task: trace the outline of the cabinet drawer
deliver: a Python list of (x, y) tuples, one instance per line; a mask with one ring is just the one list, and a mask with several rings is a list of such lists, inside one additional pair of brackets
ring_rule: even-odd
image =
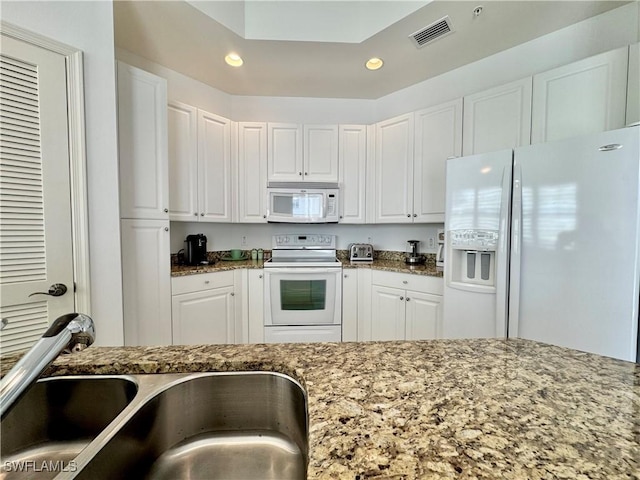
[(384, 271), (372, 270), (372, 284), (394, 288), (409, 290), (438, 295), (443, 295), (443, 279), (439, 277), (432, 277), (420, 275), (408, 274)]
[(227, 286), (234, 286), (234, 275), (233, 271), (225, 271), (221, 272), (200, 274), (178, 277), (172, 277), (172, 295), (195, 292), (205, 290)]

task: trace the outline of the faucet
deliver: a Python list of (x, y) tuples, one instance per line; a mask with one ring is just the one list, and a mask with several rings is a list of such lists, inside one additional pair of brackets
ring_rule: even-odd
[(70, 313), (57, 318), (43, 335), (36, 343), (0, 381), (0, 417), (4, 417), (5, 415), (27, 389), (33, 384), (46, 368), (63, 352), (69, 353), (78, 352), (91, 345), (95, 339), (95, 328), (93, 320), (88, 315), (77, 313)]

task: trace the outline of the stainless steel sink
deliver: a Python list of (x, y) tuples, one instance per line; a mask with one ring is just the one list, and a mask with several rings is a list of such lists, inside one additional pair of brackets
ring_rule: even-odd
[(84, 376), (80, 377), (59, 377), (40, 380), (32, 386), (7, 414), (0, 424), (0, 455), (1, 459), (0, 478), (35, 478), (40, 479), (53, 478), (63, 468), (67, 468), (70, 462), (103, 431), (132, 400), (137, 393), (137, 384), (132, 378), (121, 376)]
[[(156, 376), (157, 389), (148, 396), (141, 406), (121, 420), (116, 428), (96, 445), (97, 452), (85, 461), (79, 457), (79, 468), (75, 478), (84, 479), (146, 478), (157, 479), (304, 479), (308, 461), (308, 420), (306, 394), (298, 382), (282, 374), (267, 372), (199, 373), (176, 379), (170, 375)], [(173, 380), (162, 386), (163, 378)], [(82, 454), (86, 457), (92, 453), (87, 449)]]

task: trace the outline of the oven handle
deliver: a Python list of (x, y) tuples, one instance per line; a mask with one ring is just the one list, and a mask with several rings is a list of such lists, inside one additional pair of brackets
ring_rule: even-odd
[(269, 267), (264, 269), (264, 274), (271, 273), (303, 274), (324, 273), (340, 273), (343, 267)]

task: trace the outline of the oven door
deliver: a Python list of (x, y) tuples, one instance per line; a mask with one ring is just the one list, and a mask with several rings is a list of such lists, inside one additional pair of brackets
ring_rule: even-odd
[(265, 268), (265, 326), (341, 325), (341, 268), (307, 267), (277, 267), (275, 268)]

